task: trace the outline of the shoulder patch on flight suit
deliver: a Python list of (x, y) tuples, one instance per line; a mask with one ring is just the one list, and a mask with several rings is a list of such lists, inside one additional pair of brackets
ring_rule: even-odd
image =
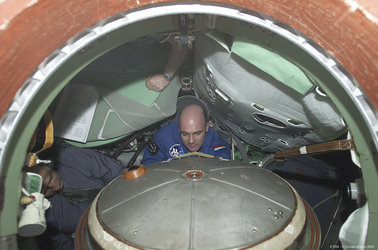
[(155, 142), (153, 138), (150, 138), (148, 145), (148, 151), (153, 155), (154, 155), (158, 152), (159, 148)]

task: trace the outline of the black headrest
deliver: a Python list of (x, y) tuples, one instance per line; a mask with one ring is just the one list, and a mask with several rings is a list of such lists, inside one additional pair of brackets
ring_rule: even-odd
[(177, 104), (176, 119), (178, 119), (183, 109), (190, 105), (196, 105), (200, 106), (204, 110), (206, 121), (208, 121), (210, 115), (209, 110), (206, 104), (200, 99), (194, 96), (189, 95), (185, 95), (180, 97), (177, 99)]

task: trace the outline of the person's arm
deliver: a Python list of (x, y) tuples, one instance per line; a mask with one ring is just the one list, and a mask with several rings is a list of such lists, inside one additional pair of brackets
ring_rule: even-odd
[(57, 166), (65, 169), (63, 178), (70, 180), (71, 188), (100, 188), (107, 184), (116, 177), (122, 174), (125, 168), (121, 163), (105, 155), (100, 153), (93, 149), (81, 148), (70, 146), (60, 146), (57, 151), (58, 152), (57, 159)]
[(74, 239), (72, 236), (76, 229), (77, 223), (85, 210), (89, 205), (85, 203), (77, 203), (73, 204), (69, 202), (61, 195), (57, 194), (50, 198), (49, 200), (52, 206), (45, 212), (47, 226), (46, 230), (42, 235), (38, 237), (38, 243), (41, 249), (74, 249)]
[(38, 246), (40, 250), (52, 250), (50, 249), (59, 250), (75, 250), (74, 239), (71, 234), (65, 234), (56, 230), (52, 229), (48, 229), (45, 233), (37, 237)]
[(162, 91), (166, 87), (167, 87), (170, 81), (166, 79), (163, 75), (163, 73), (169, 74), (168, 75), (171, 80), (177, 71), (184, 61), (189, 50), (188, 46), (185, 44), (181, 44), (181, 47), (178, 42), (174, 40), (173, 35), (168, 41), (171, 45), (170, 53), (168, 59), (168, 61), (165, 67), (164, 72), (157, 74), (151, 76), (146, 79), (146, 87), (151, 90), (157, 91), (158, 92)]
[(47, 229), (52, 231), (57, 231), (67, 235), (70, 235), (75, 232), (77, 224), (82, 215), (88, 207), (89, 205), (88, 203), (74, 202), (69, 202), (64, 196), (57, 194), (50, 198), (49, 200), (51, 203), (51, 207), (46, 210), (45, 213), (46, 221), (47, 225)]

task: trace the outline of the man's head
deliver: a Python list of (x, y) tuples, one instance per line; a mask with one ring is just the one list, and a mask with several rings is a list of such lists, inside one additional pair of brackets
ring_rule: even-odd
[(191, 152), (195, 152), (199, 150), (203, 144), (206, 134), (209, 128), (209, 124), (207, 121), (205, 113), (202, 107), (196, 104), (192, 104), (185, 107), (181, 112), (179, 116), (179, 125), (180, 133), (182, 141), (187, 149)]
[(46, 197), (50, 197), (57, 193), (59, 193), (63, 188), (63, 182), (60, 177), (60, 176), (56, 171), (49, 167), (44, 165), (36, 165), (38, 166), (34, 166), (27, 169), (28, 172), (32, 172), (41, 175), (42, 179), (42, 188), (41, 193), (43, 193)]

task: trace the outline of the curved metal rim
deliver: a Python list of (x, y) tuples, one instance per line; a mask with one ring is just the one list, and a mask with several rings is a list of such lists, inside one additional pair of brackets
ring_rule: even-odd
[[(346, 70), (333, 58), (309, 40), (299, 33), (294, 33), (274, 20), (263, 15), (254, 15), (249, 11), (244, 12), (237, 8), (232, 6), (219, 4), (210, 4), (205, 2), (197, 3), (180, 3), (175, 2), (155, 6), (151, 6), (119, 14), (105, 19), (94, 26), (87, 29), (68, 41), (64, 46), (53, 53), (41, 63), (33, 75), (24, 83), (15, 96), (11, 105), (0, 121), (0, 172), (2, 172), (8, 153), (13, 151), (18, 146), (17, 137), (15, 134), (16, 128), (23, 127), (22, 119), (29, 110), (39, 91), (43, 89), (51, 79), (60, 69), (67, 62), (78, 52), (85, 50), (86, 46), (124, 26), (154, 17), (159, 17), (172, 14), (182, 14), (191, 12), (207, 14), (221, 15), (240, 20), (261, 26), (284, 37), (297, 45), (318, 61), (333, 76), (336, 81), (347, 94), (351, 103), (358, 109), (363, 118), (365, 126), (369, 129), (369, 133), (375, 148), (371, 150), (377, 151), (378, 146), (378, 130), (376, 112), (370, 103), (368, 98), (353, 79), (347, 74), (345, 74)], [(61, 82), (58, 88), (55, 89), (55, 94), (64, 87), (65, 83)], [(367, 145), (366, 148), (370, 148), (373, 145)], [(48, 99), (53, 100), (52, 95)], [(36, 108), (33, 112), (37, 113)]]
[[(150, 18), (169, 15), (187, 13), (222, 15), (255, 24), (280, 35), (286, 38), (304, 50), (326, 68), (348, 94), (363, 116), (367, 124), (378, 124), (377, 118), (368, 98), (353, 79), (343, 73), (347, 71), (340, 64), (323, 50), (319, 51), (319, 47), (314, 47), (308, 39), (299, 34), (295, 34), (288, 30), (281, 27), (278, 21), (274, 22), (270, 19), (263, 19), (250, 13), (246, 14), (238, 9), (230, 7), (210, 5), (195, 3), (197, 4), (165, 5), (143, 9), (133, 12), (129, 12), (121, 13), (103, 20), (95, 26), (91, 27), (72, 38), (61, 48), (57, 50), (50, 56), (44, 60), (33, 75), (24, 83), (22, 87), (17, 93), (10, 107), (6, 113), (2, 118), (0, 124), (0, 134), (2, 138), (0, 146), (0, 163), (3, 161), (4, 155), (7, 151), (6, 149), (13, 135), (13, 128), (19, 125), (19, 121), (25, 110), (36, 95), (54, 73), (75, 54), (104, 36), (120, 28), (136, 22), (142, 21)], [(369, 126), (371, 135), (374, 140), (376, 148), (378, 148), (378, 126), (373, 127)]]

